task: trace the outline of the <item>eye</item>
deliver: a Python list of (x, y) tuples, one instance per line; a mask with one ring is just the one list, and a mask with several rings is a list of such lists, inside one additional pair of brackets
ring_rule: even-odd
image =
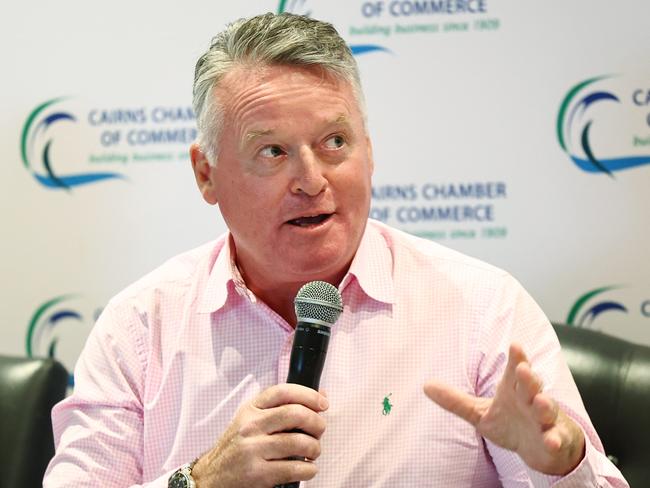
[(337, 149), (342, 147), (345, 143), (345, 139), (342, 135), (338, 134), (330, 137), (325, 141), (325, 146), (329, 149)]
[(279, 146), (273, 145), (272, 145), (264, 147), (260, 152), (261, 157), (271, 158), (276, 158), (281, 156), (285, 153), (284, 152)]

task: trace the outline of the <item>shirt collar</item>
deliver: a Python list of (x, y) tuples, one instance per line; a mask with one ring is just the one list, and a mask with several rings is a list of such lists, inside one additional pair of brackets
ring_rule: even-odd
[[(373, 221), (368, 221), (358, 249), (349, 269), (340, 286), (341, 291), (345, 289), (355, 278), (361, 289), (371, 298), (378, 301), (391, 304), (395, 303), (395, 296), (393, 278), (393, 256), (389, 243), (381, 232), (381, 228)], [(215, 249), (218, 254), (207, 279), (207, 284), (198, 309), (200, 313), (210, 313), (216, 311), (225, 305), (230, 293), (235, 292), (254, 302), (256, 298), (253, 293), (248, 290), (234, 260), (232, 237), (228, 231), (224, 237), (220, 248)]]
[(391, 304), (395, 303), (395, 295), (393, 277), (393, 255), (389, 242), (381, 232), (381, 226), (374, 221), (369, 220), (358, 249), (352, 262), (349, 271), (341, 284), (340, 289), (344, 290), (355, 277), (361, 289), (371, 298), (378, 301)]
[(255, 299), (254, 295), (247, 289), (234, 259), (232, 235), (228, 232), (221, 238), (221, 246), (217, 246), (214, 251), (218, 253), (210, 271), (198, 310), (201, 313), (210, 313), (218, 310), (226, 304), (229, 294), (236, 292), (240, 295)]

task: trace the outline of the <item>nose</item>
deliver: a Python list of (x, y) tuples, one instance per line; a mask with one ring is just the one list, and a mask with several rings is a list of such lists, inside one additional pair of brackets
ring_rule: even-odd
[(328, 181), (324, 173), (326, 169), (325, 164), (319, 160), (310, 147), (301, 147), (294, 162), (294, 173), (291, 188), (292, 193), (297, 194), (305, 194), (309, 196), (315, 196), (324, 191), (328, 184)]

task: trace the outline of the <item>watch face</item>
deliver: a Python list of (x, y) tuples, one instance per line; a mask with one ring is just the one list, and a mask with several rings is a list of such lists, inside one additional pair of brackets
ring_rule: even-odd
[(170, 479), (168, 484), (168, 488), (189, 488), (190, 484), (185, 474), (178, 472), (176, 472)]

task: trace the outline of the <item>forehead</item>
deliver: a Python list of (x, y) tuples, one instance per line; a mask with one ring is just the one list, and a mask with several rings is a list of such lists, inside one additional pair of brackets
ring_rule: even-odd
[[(279, 65), (263, 66), (241, 65), (234, 68), (222, 79), (215, 91), (224, 109), (225, 123), (250, 125), (260, 121), (268, 122), (277, 119), (285, 119), (290, 115), (295, 118), (303, 116), (312, 118), (316, 115), (332, 120), (361, 118), (361, 112), (352, 86), (346, 81), (320, 67), (306, 67)], [(261, 126), (260, 130), (267, 129)]]

